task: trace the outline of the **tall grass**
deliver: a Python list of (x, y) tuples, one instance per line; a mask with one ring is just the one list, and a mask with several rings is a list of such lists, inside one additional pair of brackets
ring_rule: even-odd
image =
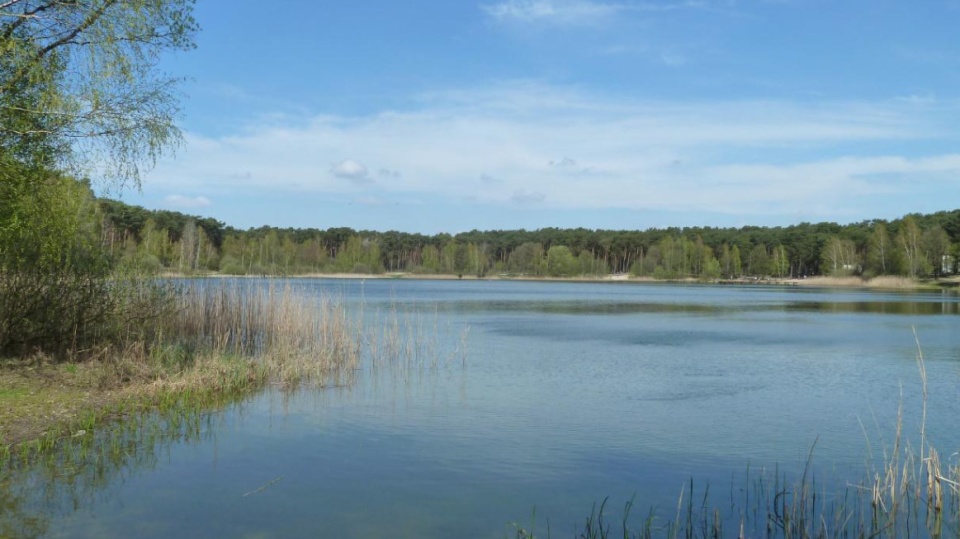
[[(386, 309), (378, 309), (374, 312), (369, 326), (361, 331), (364, 356), (367, 360), (372, 371), (377, 372), (385, 370), (401, 378), (426, 371), (434, 371), (455, 363), (465, 364), (468, 350), (467, 343), (469, 328), (463, 329), (457, 342), (440, 343), (441, 325), (441, 317), (435, 306), (433, 313), (427, 313), (420, 309), (398, 304), (394, 302)], [(445, 327), (442, 332), (450, 335), (450, 327)]]
[(245, 358), (264, 370), (264, 375), (274, 382), (288, 384), (333, 373), (342, 373), (356, 367), (359, 363), (361, 339), (358, 323), (349, 317), (343, 303), (327, 296), (311, 297), (297, 291), (291, 286), (244, 287), (218, 282), (188, 288), (177, 295), (175, 307), (158, 338), (159, 346), (167, 348), (160, 355), (173, 353), (230, 358)]

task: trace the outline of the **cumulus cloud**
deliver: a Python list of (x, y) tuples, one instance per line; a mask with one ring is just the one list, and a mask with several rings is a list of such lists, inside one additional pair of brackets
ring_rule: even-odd
[(349, 180), (354, 183), (359, 184), (366, 184), (374, 181), (370, 176), (368, 169), (362, 164), (351, 159), (346, 159), (332, 166), (330, 171), (335, 177)]
[(202, 196), (191, 197), (177, 194), (167, 196), (164, 200), (168, 206), (180, 208), (198, 208), (207, 207), (212, 205), (212, 201), (206, 197)]
[[(614, 208), (674, 210), (735, 214), (790, 212), (795, 208), (839, 208), (843, 199), (897, 193), (910, 196), (960, 175), (960, 154), (915, 151), (928, 141), (952, 141), (960, 118), (947, 104), (932, 103), (922, 107), (897, 99), (870, 102), (708, 101), (647, 101), (613, 97), (535, 83), (519, 82), (488, 87), (424, 95), (409, 108), (365, 116), (320, 116), (304, 121), (248, 127), (239, 133), (214, 138), (188, 133), (186, 147), (175, 160), (163, 161), (145, 180), (169, 193), (192, 189), (194, 178), (207, 178), (205, 188), (271, 192), (342, 194), (353, 198), (358, 186), (376, 186), (376, 196), (391, 200), (424, 197), (452, 201), (471, 200), (488, 205), (539, 204), (546, 208), (589, 209)], [(245, 171), (228, 179), (223, 170)], [(317, 168), (316, 162), (334, 163), (329, 169)]]

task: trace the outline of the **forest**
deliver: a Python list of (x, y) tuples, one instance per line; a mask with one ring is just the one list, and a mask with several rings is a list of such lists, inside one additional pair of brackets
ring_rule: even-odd
[(872, 277), (889, 274), (924, 279), (956, 274), (955, 258), (960, 254), (960, 209), (926, 214), (909, 214), (894, 220), (878, 219), (849, 224), (804, 223), (783, 227), (712, 228), (702, 227), (631, 230), (608, 230), (544, 228), (536, 230), (494, 230), (430, 235), (392, 231), (355, 230), (350, 228), (304, 229), (263, 227), (239, 230), (214, 219), (161, 210), (150, 210), (109, 199), (98, 199), (104, 244), (122, 267), (150, 273), (173, 272), (187, 274), (214, 272), (232, 275), (292, 275), (312, 273), (347, 273), (370, 274), (397, 272), (485, 277), (492, 275), (547, 277), (599, 276), (618, 274), (668, 279), (794, 278), (819, 275)]

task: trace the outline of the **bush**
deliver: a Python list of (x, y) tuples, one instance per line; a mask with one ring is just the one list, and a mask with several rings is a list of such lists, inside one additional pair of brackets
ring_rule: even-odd
[[(111, 269), (116, 265), (100, 243), (100, 216), (89, 185), (46, 170), (28, 167), (0, 156), (0, 357), (42, 354), (61, 359), (82, 356), (153, 331), (151, 320), (164, 310), (171, 294), (161, 286), (138, 278), (123, 278)], [(156, 267), (159, 261), (144, 258), (135, 262), (137, 266)], [(127, 273), (137, 275), (139, 269), (124, 268)]]
[(416, 275), (432, 275), (436, 273), (435, 269), (425, 267), (420, 265), (418, 265), (408, 269), (409, 273)]
[(365, 264), (361, 263), (354, 264), (349, 273), (356, 274), (372, 274), (373, 272), (369, 266)]
[(226, 254), (222, 259), (220, 265), (220, 272), (229, 275), (242, 275), (246, 274), (246, 270), (235, 257)]

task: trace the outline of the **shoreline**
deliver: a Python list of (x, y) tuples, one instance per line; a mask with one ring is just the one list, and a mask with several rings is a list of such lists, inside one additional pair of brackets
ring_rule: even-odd
[[(52, 363), (41, 358), (24, 361), (13, 361), (0, 367), (0, 456), (24, 444), (40, 446), (47, 440), (75, 435), (108, 418), (121, 416), (133, 410), (152, 407), (186, 389), (203, 393), (210, 399), (261, 386), (268, 381), (263, 373), (255, 372), (251, 363), (237, 371), (237, 363), (208, 355), (193, 368), (176, 373), (140, 372), (138, 377), (120, 375), (132, 366), (121, 354), (117, 357), (98, 361), (74, 363)], [(816, 277), (801, 279), (750, 279), (720, 280), (705, 282), (692, 279), (676, 280), (657, 280), (650, 277), (634, 277), (621, 274), (598, 277), (559, 278), (554, 277), (493, 275), (488, 277), (463, 276), (462, 280), (604, 283), (618, 283), (644, 285), (692, 284), (710, 286), (795, 287), (901, 291), (941, 291), (960, 292), (960, 276), (926, 282), (897, 277), (880, 277), (875, 279)], [(398, 273), (373, 274), (314, 273), (288, 276), (236, 276), (219, 274), (191, 275), (165, 274), (169, 278), (251, 279), (260, 278), (383, 280), (392, 279), (419, 280), (461, 280), (455, 275), (433, 275)], [(198, 371), (205, 371), (213, 376), (195, 377)], [(226, 378), (239, 381), (236, 386), (222, 381)]]
[(489, 275), (481, 277), (475, 275), (431, 274), (400, 272), (387, 272), (376, 274), (330, 273), (311, 273), (280, 275), (232, 275), (219, 273), (189, 274), (164, 273), (160, 276), (168, 278), (234, 278), (238, 279), (257, 278), (372, 280), (499, 281), (605, 283), (721, 285), (730, 286), (796, 286), (814, 288), (868, 289), (914, 291), (960, 289), (960, 276), (926, 280), (921, 280), (898, 276), (881, 276), (872, 278), (815, 276), (803, 278), (749, 278), (702, 280), (692, 278), (676, 279), (657, 279), (647, 276), (633, 276), (626, 274), (612, 274), (601, 276), (558, 277), (502, 274)]

